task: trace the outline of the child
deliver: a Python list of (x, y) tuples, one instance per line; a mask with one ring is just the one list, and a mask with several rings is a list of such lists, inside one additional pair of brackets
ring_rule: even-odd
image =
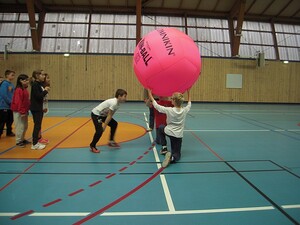
[(104, 101), (94, 108), (91, 113), (91, 117), (95, 128), (95, 133), (92, 141), (90, 144), (90, 151), (94, 153), (100, 153), (100, 150), (97, 149), (96, 146), (97, 143), (100, 139), (107, 126), (107, 125), (111, 128), (110, 133), (110, 140), (108, 144), (109, 147), (119, 148), (121, 146), (115, 142), (114, 138), (115, 134), (118, 124), (113, 118), (114, 113), (119, 109), (120, 105), (120, 103), (122, 103), (126, 101), (127, 93), (126, 91), (122, 89), (118, 89), (115, 94), (115, 98), (108, 99)]
[[(48, 94), (46, 95), (45, 95), (43, 103), (43, 110), (44, 114), (47, 114), (49, 112), (48, 101), (49, 94)], [(45, 79), (43, 83), (43, 87), (45, 88), (46, 87), (50, 87), (50, 78), (49, 74), (45, 73), (44, 72), (45, 76)]]
[(174, 107), (165, 107), (157, 104), (152, 95), (151, 90), (148, 90), (149, 96), (153, 103), (154, 108), (160, 112), (166, 114), (167, 120), (166, 119), (167, 125), (164, 129), (164, 133), (170, 138), (171, 146), (171, 152), (167, 152), (165, 155), (165, 158), (162, 164), (163, 167), (167, 167), (170, 163), (174, 163), (180, 160), (181, 154), (181, 149), (183, 134), (184, 125), (186, 116), (189, 111), (191, 107), (191, 103), (190, 90), (187, 91), (188, 97), (188, 103), (186, 107), (182, 107), (183, 101), (184, 101), (183, 94), (177, 92), (172, 95), (171, 100)]
[(39, 133), (41, 129), (42, 121), (44, 112), (43, 111), (43, 102), (44, 98), (48, 93), (50, 91), (50, 87), (43, 87), (43, 83), (45, 79), (45, 74), (40, 70), (36, 70), (38, 71), (33, 71), (32, 78), (31, 97), (31, 103), (30, 110), (32, 114), (34, 123), (34, 127), (32, 135), (32, 144), (31, 149), (35, 149), (37, 150), (44, 149), (45, 145), (41, 143), (37, 142), (39, 141)]
[[(156, 143), (162, 145), (162, 149), (160, 150), (160, 154), (164, 155), (168, 152), (167, 147), (167, 143), (164, 131), (165, 126), (167, 125), (166, 122), (166, 114), (164, 113), (160, 113), (158, 110), (154, 109), (154, 114), (156, 130)], [(159, 99), (157, 102), (159, 105), (167, 107), (171, 107), (173, 106), (171, 101), (167, 99), (169, 98), (167, 97), (159, 97)]]
[(151, 132), (153, 130), (154, 126), (154, 109), (152, 105), (152, 103), (148, 96), (148, 92), (147, 89), (144, 89), (144, 100), (146, 105), (149, 109), (149, 128), (147, 128), (147, 132)]
[(15, 76), (15, 72), (11, 70), (6, 70), (5, 73), (5, 78), (2, 82), (0, 88), (0, 139), (3, 132), (5, 124), (6, 126), (6, 136), (10, 137), (14, 137), (15, 135), (12, 131), (13, 118), (13, 114), (10, 108), (14, 90), (15, 88), (12, 82), (14, 80)]
[[(45, 95), (43, 99), (43, 112), (45, 116), (49, 111), (48, 103), (48, 99), (49, 93)], [(50, 87), (50, 76), (42, 70), (41, 69), (41, 73), (45, 75), (45, 78), (43, 82), (42, 81), (43, 86), (43, 90), (45, 90), (45, 87)], [(42, 137), (42, 133), (40, 129), (38, 136), (38, 142), (42, 144), (48, 144), (49, 142), (49, 140), (45, 138)]]
[(28, 114), (30, 105), (29, 94), (28, 90), (27, 90), (29, 82), (29, 78), (26, 74), (22, 74), (18, 76), (16, 86), (11, 105), (11, 109), (13, 112), (14, 119), (15, 123), (16, 137), (16, 145), (20, 147), (25, 147), (26, 144), (32, 143), (26, 140), (25, 139), (25, 134), (27, 130), (28, 126)]

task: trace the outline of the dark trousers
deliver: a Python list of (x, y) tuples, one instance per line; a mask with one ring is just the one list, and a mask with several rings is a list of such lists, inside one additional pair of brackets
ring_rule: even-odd
[[(90, 143), (90, 147), (96, 147), (97, 144), (101, 137), (103, 133), (102, 122), (104, 122), (106, 118), (107, 117), (100, 117), (92, 113), (91, 112), (91, 116), (95, 129), (95, 131), (92, 142)], [(114, 138), (118, 124), (117, 121), (116, 121), (112, 118), (108, 124), (108, 125), (110, 128), (110, 141), (114, 141)]]
[(32, 144), (34, 145), (38, 143), (39, 137), (39, 132), (41, 131), (43, 115), (44, 115), (43, 111), (31, 111), (33, 119), (34, 125), (32, 136)]
[(152, 106), (153, 107), (149, 107), (149, 128), (154, 129), (154, 107)]
[(174, 162), (172, 163), (179, 161), (181, 157), (181, 150), (182, 142), (182, 138), (178, 138), (171, 136), (169, 136), (171, 144), (171, 156), (172, 154), (171, 162)]
[(163, 146), (166, 146), (167, 145), (166, 136), (166, 135), (164, 131), (165, 125), (160, 125), (156, 130), (156, 142)]
[(8, 135), (12, 133), (13, 116), (13, 114), (12, 110), (8, 109), (1, 109), (0, 112), (0, 135), (4, 134), (3, 133), (4, 127), (6, 124), (6, 134)]
[(163, 125), (162, 125), (157, 129), (160, 140), (162, 146), (166, 146), (167, 145), (166, 136), (167, 136), (170, 138), (171, 148), (171, 153), (172, 159), (171, 157), (171, 162), (174, 163), (180, 160), (181, 156), (181, 150), (182, 142), (182, 138), (179, 138), (171, 136), (165, 134), (164, 130), (165, 126)]

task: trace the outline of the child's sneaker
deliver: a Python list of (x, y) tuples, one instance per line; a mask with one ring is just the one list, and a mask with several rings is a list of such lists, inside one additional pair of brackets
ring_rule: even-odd
[(117, 143), (113, 141), (110, 141), (108, 144), (109, 147), (116, 148), (120, 148), (120, 145)]
[(45, 148), (47, 146), (38, 142), (37, 144), (31, 146), (31, 149), (34, 150), (41, 150)]
[(15, 145), (22, 148), (23, 148), (27, 145), (26, 144), (22, 142), (20, 142)]
[(27, 140), (23, 140), (23, 144), (31, 144), (31, 142)]
[(100, 149), (99, 151), (98, 149), (94, 147), (90, 147), (90, 151), (94, 153), (100, 153)]
[(15, 137), (15, 135), (12, 131), (11, 133), (5, 135), (8, 137)]
[(161, 155), (165, 155), (168, 151), (166, 147), (165, 147), (161, 149), (160, 152)]
[(166, 166), (167, 168), (171, 161), (171, 152), (167, 152), (165, 155), (165, 158), (163, 162), (162, 163), (162, 167), (166, 168)]
[(44, 138), (40, 138), (38, 141), (39, 143), (44, 144), (44, 145), (49, 143), (49, 140)]

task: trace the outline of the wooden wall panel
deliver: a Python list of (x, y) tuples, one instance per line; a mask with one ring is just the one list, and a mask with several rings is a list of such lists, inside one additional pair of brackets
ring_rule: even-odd
[[(60, 54), (9, 54), (7, 60), (0, 61), (0, 68), (3, 73), (7, 69), (15, 70), (17, 74), (25, 73), (31, 76), (32, 71), (38, 69), (43, 69), (51, 75), (51, 88), (50, 99), (55, 100), (102, 100), (114, 96), (116, 89), (122, 88), (128, 91), (128, 100), (143, 100), (143, 88), (139, 83), (134, 74), (132, 64), (132, 56), (128, 55), (73, 55), (66, 57)], [(203, 58), (201, 75), (195, 84), (192, 89), (192, 98), (194, 101), (217, 102), (259, 102), (282, 103), (300, 103), (300, 63), (293, 62), (288, 64), (284, 64), (278, 61), (266, 61), (265, 67), (256, 67), (256, 60), (228, 59)], [(242, 89), (230, 89), (226, 88), (226, 74), (242, 74), (243, 78), (243, 85)]]

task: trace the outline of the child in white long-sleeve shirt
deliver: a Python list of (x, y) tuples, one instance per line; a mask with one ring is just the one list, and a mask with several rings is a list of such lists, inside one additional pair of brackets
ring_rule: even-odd
[(165, 113), (167, 118), (166, 121), (167, 125), (164, 129), (165, 134), (170, 138), (171, 146), (171, 152), (167, 152), (164, 160), (162, 164), (163, 167), (167, 167), (170, 163), (174, 163), (180, 160), (181, 156), (181, 147), (182, 143), (184, 126), (187, 113), (188, 113), (191, 107), (191, 101), (190, 90), (187, 91), (188, 97), (188, 104), (184, 107), (182, 106), (184, 99), (183, 94), (177, 92), (172, 95), (171, 100), (174, 107), (165, 107), (158, 104), (155, 100), (152, 95), (151, 90), (148, 90), (149, 97), (153, 103), (153, 107), (162, 113)]

